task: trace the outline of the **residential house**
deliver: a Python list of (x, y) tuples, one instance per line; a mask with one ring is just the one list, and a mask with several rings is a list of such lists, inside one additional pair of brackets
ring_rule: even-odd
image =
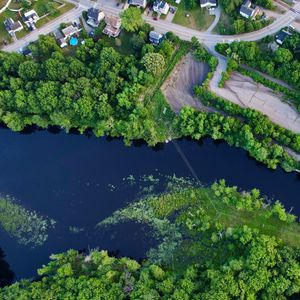
[(200, 0), (200, 7), (203, 8), (207, 7), (208, 9), (217, 7), (217, 0)]
[(92, 27), (98, 27), (100, 23), (105, 17), (105, 15), (103, 11), (99, 9), (95, 8), (90, 8), (89, 10), (88, 8), (87, 18), (88, 16), (87, 24), (91, 26)]
[(287, 37), (293, 34), (291, 34), (291, 33), (285, 30), (281, 30), (276, 36), (276, 40), (275, 41), (280, 45), (282, 45)]
[(66, 47), (67, 46), (68, 46), (67, 42), (65, 38), (60, 30), (56, 30), (58, 31), (54, 32), (54, 36), (58, 45), (62, 48)]
[(154, 31), (150, 31), (149, 36), (149, 40), (152, 44), (156, 46), (159, 45), (162, 40), (163, 40), (164, 36), (164, 35)]
[(15, 33), (23, 29), (23, 26), (21, 22), (19, 21), (15, 21), (11, 18), (6, 18), (8, 19), (5, 19), (3, 23), (4, 23), (5, 28), (10, 35), (13, 36), (15, 35)]
[(77, 28), (79, 27), (72, 25), (70, 25), (61, 30), (62, 33), (65, 39), (66, 40), (76, 34), (81, 31), (81, 28)]
[(147, 6), (147, 0), (129, 0), (128, 3), (130, 5), (139, 7), (144, 8)]
[(106, 26), (103, 31), (103, 33), (111, 37), (116, 37), (120, 34), (121, 28), (121, 20), (119, 17), (115, 16), (106, 16), (105, 18)]
[(163, 14), (165, 15), (167, 14), (169, 10), (169, 6), (167, 2), (159, 0), (155, 0), (157, 1), (154, 1), (153, 6), (153, 11), (159, 14)]
[(40, 19), (38, 15), (35, 10), (31, 10), (25, 13), (24, 12), (23, 18), (24, 22), (29, 29), (32, 30), (36, 29), (35, 23)]
[(244, 17), (248, 19), (254, 19), (258, 13), (259, 11), (259, 7), (257, 6), (253, 6), (251, 1), (249, 0), (245, 0), (240, 8), (240, 14)]

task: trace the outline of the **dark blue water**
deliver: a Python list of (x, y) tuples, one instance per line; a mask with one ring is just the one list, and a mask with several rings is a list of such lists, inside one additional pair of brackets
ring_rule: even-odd
[[(39, 131), (28, 134), (18, 134), (5, 129), (0, 129), (0, 193), (13, 196), (27, 209), (36, 211), (57, 221), (56, 229), (49, 234), (49, 239), (43, 246), (32, 249), (19, 244), (5, 233), (0, 231), (0, 246), (6, 255), (5, 260), (15, 274), (15, 279), (34, 276), (36, 268), (47, 262), (50, 254), (64, 251), (70, 248), (87, 249), (98, 247), (136, 258), (144, 257), (148, 248), (155, 243), (144, 232), (148, 229), (131, 224), (121, 224), (108, 231), (98, 231), (94, 229), (96, 224), (116, 210), (125, 206), (137, 196), (129, 190), (121, 189), (111, 192), (108, 184), (121, 184), (122, 178), (131, 174), (137, 177), (144, 174), (154, 174), (158, 172), (169, 175), (186, 176), (198, 176), (201, 181), (207, 183), (223, 178), (231, 185), (237, 185), (243, 189), (259, 188), (268, 197), (281, 200), (287, 208), (294, 207), (293, 212), (300, 215), (300, 177), (295, 173), (286, 173), (280, 169), (272, 171), (248, 157), (245, 151), (232, 148), (224, 143), (215, 143), (208, 138), (202, 143), (185, 140), (167, 144), (157, 149), (152, 149), (144, 145), (126, 147), (121, 140), (108, 141), (107, 139), (60, 133), (55, 134), (44, 131)], [(69, 231), (69, 226), (85, 227), (85, 231), (75, 234)]]

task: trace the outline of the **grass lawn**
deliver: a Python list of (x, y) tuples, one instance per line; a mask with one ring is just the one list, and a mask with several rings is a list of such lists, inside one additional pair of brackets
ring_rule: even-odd
[(227, 31), (228, 33), (228, 29), (231, 28), (234, 21), (234, 18), (231, 17), (222, 11), (221, 14), (219, 22), (218, 22), (216, 27), (213, 30), (214, 33), (221, 34), (226, 34)]
[(120, 35), (116, 38), (110, 37), (102, 33), (102, 26), (101, 28), (100, 39), (108, 46), (109, 46), (113, 47), (116, 51), (124, 55), (129, 55), (134, 54), (134, 49), (133, 49), (130, 41), (133, 35), (132, 33), (129, 33), (124, 30), (121, 31)]
[(67, 12), (75, 7), (75, 5), (71, 3), (65, 3), (65, 5), (59, 9), (58, 10), (55, 14), (47, 16), (37, 21), (39, 22), (36, 23), (36, 27), (39, 28), (46, 24), (47, 23), (53, 20)]
[(2, 46), (2, 42), (5, 40), (9, 42), (13, 39), (11, 37), (8, 33), (5, 28), (3, 23), (6, 18), (10, 17), (14, 19), (15, 21), (17, 18), (16, 13), (6, 10), (6, 11), (1, 14), (0, 15), (0, 46)]
[[(200, 5), (197, 5), (197, 7), (193, 9), (187, 9), (186, 5), (184, 0), (182, 0), (180, 4), (176, 4), (176, 3), (172, 1), (172, 5), (178, 7), (177, 11), (173, 19), (173, 23), (174, 23), (187, 27), (201, 31), (203, 31), (207, 29), (213, 21), (215, 17), (216, 16), (211, 16), (206, 8), (202, 9), (201, 10)], [(189, 17), (186, 16), (188, 13)]]

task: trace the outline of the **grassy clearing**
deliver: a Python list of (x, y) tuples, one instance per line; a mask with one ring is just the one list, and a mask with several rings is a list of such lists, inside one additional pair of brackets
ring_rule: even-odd
[(17, 17), (16, 13), (6, 10), (1, 14), (0, 15), (0, 43), (2, 44), (4, 40), (8, 41), (9, 42), (12, 40), (10, 36), (6, 30), (3, 23), (5, 19), (10, 17), (14, 19), (15, 21), (17, 18)]
[(174, 138), (174, 137), (178, 136), (175, 130), (174, 126), (172, 126), (175, 118), (175, 114), (172, 110), (170, 106), (167, 102), (163, 94), (160, 89), (161, 86), (170, 74), (176, 65), (181, 59), (185, 55), (187, 54), (190, 49), (190, 44), (182, 42), (179, 46), (175, 51), (172, 57), (167, 64), (167, 67), (163, 73), (157, 81), (146, 90), (144, 94), (144, 101), (153, 118), (156, 122), (157, 127), (156, 129), (159, 134), (159, 140), (164, 141), (170, 137)]
[(155, 211), (155, 214), (160, 218), (170, 217), (175, 212), (189, 206), (193, 206), (195, 211), (199, 207), (205, 208), (205, 214), (209, 216), (212, 220), (219, 222), (227, 227), (241, 226), (245, 225), (253, 229), (257, 229), (261, 233), (279, 238), (285, 243), (291, 246), (300, 247), (300, 226), (298, 222), (289, 223), (279, 220), (278, 216), (273, 216), (266, 218), (266, 209), (259, 209), (252, 212), (237, 208), (228, 204), (223, 203), (220, 198), (216, 196), (210, 188), (192, 188), (183, 191), (167, 194), (154, 199), (151, 204)]
[(226, 30), (231, 27), (234, 20), (235, 19), (231, 17), (222, 11), (221, 14), (219, 22), (218, 21), (217, 26), (213, 29), (213, 33), (220, 34), (226, 34)]
[[(203, 31), (207, 29), (213, 21), (215, 17), (210, 15), (207, 9), (202, 9), (197, 4), (197, 7), (193, 9), (188, 9), (184, 0), (182, 0), (180, 4), (175, 4), (175, 1), (171, 3), (178, 8), (175, 15), (173, 19), (173, 23), (174, 23), (187, 27), (201, 31)], [(186, 16), (189, 15), (189, 17)]]
[(43, 26), (47, 23), (59, 17), (75, 7), (75, 5), (71, 3), (65, 3), (65, 5), (63, 7), (59, 8), (55, 14), (47, 16), (41, 19), (36, 23), (36, 27), (39, 28)]
[(187, 54), (190, 49), (190, 45), (189, 43), (181, 42), (179, 46), (174, 52), (173, 56), (171, 58), (167, 63), (167, 67), (163, 73), (160, 77), (152, 86), (148, 88), (144, 94), (144, 101), (148, 103), (148, 102), (152, 101), (151, 100), (160, 88), (163, 83), (169, 75), (175, 66), (185, 54)]
[(127, 32), (123, 29), (120, 34), (117, 38), (110, 37), (106, 35), (102, 34), (102, 27), (101, 29), (100, 38), (101, 40), (105, 45), (113, 47), (115, 50), (123, 55), (129, 55), (134, 54), (134, 50), (131, 44), (131, 39), (133, 35), (132, 33)]

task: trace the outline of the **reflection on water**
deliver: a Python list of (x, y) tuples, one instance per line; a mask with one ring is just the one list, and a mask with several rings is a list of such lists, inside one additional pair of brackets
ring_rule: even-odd
[(12, 283), (14, 279), (14, 274), (9, 265), (6, 261), (4, 252), (2, 248), (0, 248), (0, 287), (3, 287)]

